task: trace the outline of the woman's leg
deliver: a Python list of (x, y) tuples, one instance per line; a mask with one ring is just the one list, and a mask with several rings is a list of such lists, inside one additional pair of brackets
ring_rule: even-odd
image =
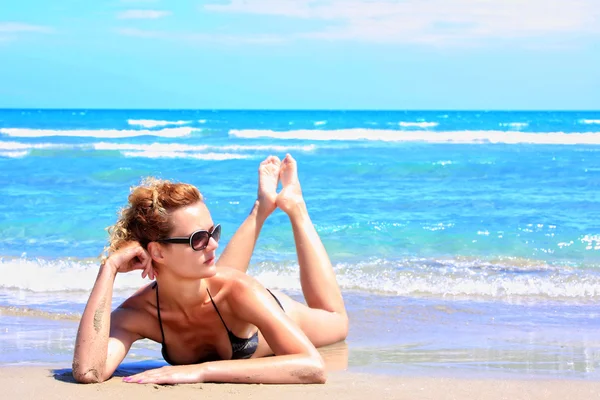
[(262, 162), (259, 167), (258, 196), (250, 214), (238, 229), (230, 241), (217, 262), (217, 266), (224, 266), (237, 269), (245, 273), (248, 269), (252, 254), (264, 223), (266, 219), (276, 208), (277, 187), (278, 183), (280, 167), (280, 161), (278, 157), (274, 156), (270, 156)]
[[(348, 328), (348, 318), (340, 289), (337, 283), (330, 259), (310, 218), (303, 197), (298, 177), (296, 161), (288, 154), (282, 162), (279, 177), (283, 188), (276, 198), (276, 205), (289, 216), (293, 231), (300, 270), (301, 287), (308, 307), (298, 304), (293, 306), (291, 313), (314, 344), (320, 346), (329, 344), (346, 339)], [(285, 303), (290, 304), (286, 299)]]

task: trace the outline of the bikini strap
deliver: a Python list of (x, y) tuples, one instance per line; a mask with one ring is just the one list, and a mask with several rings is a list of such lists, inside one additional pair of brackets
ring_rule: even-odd
[(208, 288), (207, 287), (207, 291), (211, 301), (223, 324), (229, 335), (231, 332), (228, 328), (217, 307), (212, 297)]
[(165, 337), (161, 318), (159, 302), (158, 284), (156, 281), (153, 286), (153, 290), (154, 288), (156, 292), (156, 305), (158, 317), (159, 324), (161, 332), (162, 338), (162, 343), (164, 347), (165, 343)]

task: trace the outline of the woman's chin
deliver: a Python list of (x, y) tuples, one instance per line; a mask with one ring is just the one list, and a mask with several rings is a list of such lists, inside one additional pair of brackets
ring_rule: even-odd
[(217, 272), (217, 268), (215, 263), (214, 261), (211, 263), (204, 263), (201, 268), (202, 272), (202, 278), (209, 278), (215, 276)]

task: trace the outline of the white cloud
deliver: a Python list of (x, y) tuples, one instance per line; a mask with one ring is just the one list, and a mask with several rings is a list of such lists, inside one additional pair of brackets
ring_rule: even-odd
[(133, 28), (119, 28), (114, 31), (121, 35), (149, 39), (160, 39), (201, 44), (225, 44), (229, 45), (244, 44), (271, 44), (282, 43), (284, 39), (275, 35), (246, 35), (242, 36), (238, 35), (209, 34), (201, 33), (183, 33), (159, 31), (155, 31)]
[(117, 19), (157, 19), (169, 16), (171, 13), (170, 11), (150, 10), (128, 10), (117, 13)]
[(208, 4), (203, 6), (204, 10), (212, 12), (267, 15), (322, 21), (329, 26), (323, 30), (297, 34), (289, 39), (300, 38), (338, 40), (356, 40), (382, 42), (429, 42), (433, 43), (493, 38), (508, 39), (571, 34), (595, 35), (600, 34), (600, 9), (596, 0), (384, 0), (231, 0), (226, 4)]
[(0, 22), (0, 33), (6, 34), (23, 33), (31, 32), (36, 33), (49, 33), (53, 32), (53, 29), (49, 27), (22, 23), (16, 22)]

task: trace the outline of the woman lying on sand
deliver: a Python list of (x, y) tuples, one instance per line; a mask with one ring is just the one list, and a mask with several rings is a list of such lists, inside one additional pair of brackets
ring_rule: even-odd
[[(123, 378), (126, 382), (167, 384), (209, 382), (268, 383), (323, 383), (326, 379), (323, 360), (316, 348), (344, 340), (348, 331), (348, 318), (329, 258), (309, 217), (298, 179), (296, 161), (289, 155), (282, 161), (272, 155), (260, 164), (258, 198), (251, 213), (235, 234), (217, 262), (215, 256), (221, 229), (213, 220), (197, 188), (187, 184), (150, 180), (133, 190), (129, 197), (129, 204), (111, 229), (108, 257), (101, 267), (80, 323), (76, 341), (73, 363), (73, 377), (81, 383), (102, 382), (110, 378), (135, 341), (146, 338), (162, 343), (162, 356), (171, 365)], [(257, 238), (265, 220), (278, 207), (290, 217), (299, 263), (301, 286), (308, 307), (279, 292), (271, 292), (246, 273)], [(142, 276), (157, 280), (140, 289), (111, 313), (113, 285), (116, 274), (142, 269)], [(282, 183), (281, 193), (276, 193), (278, 180)]]

